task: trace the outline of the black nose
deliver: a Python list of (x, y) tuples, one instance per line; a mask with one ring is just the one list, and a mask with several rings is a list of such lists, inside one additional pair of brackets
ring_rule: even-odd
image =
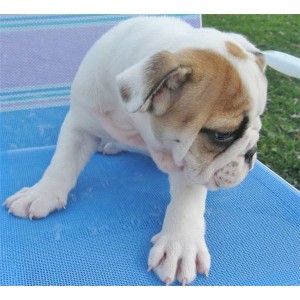
[(254, 155), (257, 151), (257, 145), (256, 145), (253, 147), (249, 150), (248, 150), (244, 156), (245, 158), (245, 162), (250, 165), (252, 161), (252, 159)]

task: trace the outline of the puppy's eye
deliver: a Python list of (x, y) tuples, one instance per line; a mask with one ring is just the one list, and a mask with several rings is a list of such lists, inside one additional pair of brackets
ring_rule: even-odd
[(237, 133), (235, 132), (220, 132), (210, 129), (206, 128), (202, 128), (200, 131), (200, 132), (205, 134), (209, 137), (212, 142), (221, 146), (227, 146), (231, 144), (237, 137)]
[(235, 133), (230, 132), (228, 133), (215, 132), (217, 131), (213, 132), (213, 137), (216, 141), (221, 142), (227, 142), (232, 141), (235, 137)]

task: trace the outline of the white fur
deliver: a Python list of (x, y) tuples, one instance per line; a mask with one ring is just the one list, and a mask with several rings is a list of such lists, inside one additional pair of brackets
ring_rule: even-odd
[[(264, 109), (266, 88), (262, 85), (258, 90), (252, 88), (253, 83), (249, 81), (247, 74), (251, 73), (258, 81), (264, 80), (262, 75), (249, 63), (242, 62), (228, 54), (224, 46), (225, 41), (232, 41), (244, 49), (249, 48), (257, 49), (240, 36), (221, 33), (213, 29), (195, 29), (182, 21), (174, 18), (137, 18), (124, 22), (114, 28), (97, 42), (86, 55), (76, 75), (71, 92), (71, 107), (62, 127), (54, 156), (51, 163), (38, 183), (30, 188), (23, 189), (6, 200), (5, 204), (13, 214), (20, 217), (39, 218), (45, 217), (52, 211), (66, 206), (68, 192), (74, 187), (77, 177), (91, 156), (98, 148), (101, 141), (101, 150), (105, 153), (115, 153), (123, 149), (149, 153), (160, 168), (169, 173), (171, 194), (172, 200), (168, 207), (162, 230), (153, 240), (154, 245), (150, 252), (148, 263), (150, 269), (154, 269), (161, 280), (168, 284), (177, 279), (185, 285), (194, 280), (197, 272), (208, 274), (210, 266), (210, 256), (204, 239), (205, 229), (204, 214), (207, 189), (212, 181), (220, 185), (220, 178), (229, 171), (231, 178), (234, 172), (230, 165), (232, 159), (244, 154), (257, 140), (258, 136), (254, 134), (255, 120)], [(210, 49), (226, 57), (238, 71), (248, 90), (253, 108), (250, 116), (250, 127), (246, 136), (221, 158), (215, 161), (203, 172), (201, 184), (196, 184), (187, 180), (185, 172), (181, 172), (186, 155), (193, 140), (189, 139), (182, 146), (171, 142), (163, 144), (156, 139), (151, 127), (149, 114), (141, 113), (127, 114), (140, 109), (142, 99), (141, 90), (145, 83), (141, 71), (150, 56), (162, 50), (175, 52), (188, 47), (203, 49)], [(134, 100), (125, 106), (119, 94), (118, 87), (125, 79), (140, 78), (131, 84)], [(176, 274), (179, 261), (181, 263), (180, 271)], [(234, 178), (235, 183), (241, 180)]]

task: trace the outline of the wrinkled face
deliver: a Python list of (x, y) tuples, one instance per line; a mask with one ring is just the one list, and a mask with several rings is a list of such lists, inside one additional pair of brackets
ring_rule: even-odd
[(175, 54), (164, 52), (159, 53), (146, 63), (147, 66), (143, 81), (148, 83), (142, 96), (142, 104), (137, 105), (137, 98), (131, 99), (128, 95), (134, 94), (134, 87), (123, 84), (121, 93), (126, 94), (128, 100), (141, 111), (146, 111), (151, 114), (151, 123), (154, 134), (161, 143), (165, 149), (170, 149), (176, 164), (182, 166), (186, 177), (192, 182), (202, 184), (211, 189), (231, 187), (241, 182), (252, 167), (256, 157), (257, 143), (261, 126), (260, 116), (265, 108), (267, 84), (263, 71), (264, 67), (261, 57), (256, 54), (249, 53), (229, 41), (226, 45), (228, 53), (228, 58), (212, 51), (195, 49), (188, 49)]

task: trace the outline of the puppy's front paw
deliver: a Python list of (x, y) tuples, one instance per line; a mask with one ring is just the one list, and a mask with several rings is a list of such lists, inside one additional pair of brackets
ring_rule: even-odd
[(65, 207), (67, 200), (67, 195), (55, 191), (55, 189), (51, 188), (39, 183), (38, 183), (32, 187), (26, 187), (22, 189), (13, 195), (6, 199), (6, 201), (2, 204), (9, 209), (9, 213), (11, 213), (18, 217), (28, 218), (33, 219), (44, 218), (51, 212), (55, 210), (60, 208)]
[(150, 251), (148, 261), (148, 271), (153, 270), (164, 283), (168, 285), (177, 280), (184, 285), (191, 283), (196, 278), (197, 272), (208, 276), (211, 260), (205, 241), (195, 236), (182, 234), (182, 235), (174, 233), (159, 233), (153, 237), (151, 241), (154, 245)]
[(114, 155), (119, 153), (123, 151), (123, 150), (119, 148), (119, 147), (112, 143), (108, 142), (109, 143), (100, 144), (100, 146), (98, 148), (98, 152), (100, 152), (105, 155)]

